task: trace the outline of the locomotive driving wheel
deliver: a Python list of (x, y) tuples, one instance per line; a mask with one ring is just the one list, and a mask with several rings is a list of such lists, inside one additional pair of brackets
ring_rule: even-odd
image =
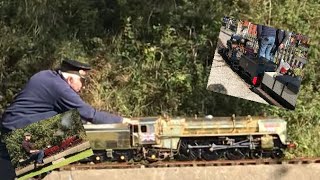
[(138, 153), (133, 156), (133, 160), (134, 162), (138, 162), (142, 161), (144, 157), (143, 156), (141, 153)]
[(212, 153), (209, 149), (205, 149), (205, 151), (204, 149), (201, 155), (203, 159), (208, 161), (213, 160), (218, 160), (220, 158), (220, 154), (216, 151), (212, 151)]
[(250, 152), (250, 158), (254, 159), (258, 159), (262, 158), (262, 152), (257, 150), (254, 150)]
[(184, 160), (196, 160), (198, 156), (197, 157), (198, 152), (197, 149), (189, 149), (188, 147), (188, 143), (185, 141), (181, 141), (180, 145), (179, 156), (178, 154), (178, 159), (183, 161)]
[(182, 161), (186, 160), (188, 159), (187, 155), (188, 149), (187, 143), (184, 141), (182, 140), (180, 141), (179, 152), (177, 156), (177, 160), (178, 159)]
[(238, 160), (243, 159), (245, 158), (245, 154), (240, 150), (242, 149), (236, 148), (232, 149), (230, 149), (225, 152), (225, 157), (230, 160)]
[(277, 150), (273, 150), (272, 154), (272, 158), (275, 159), (280, 159), (284, 157), (284, 154), (282, 150), (278, 149)]
[(158, 152), (157, 151), (153, 149), (149, 149), (147, 154), (147, 158), (149, 162), (156, 162), (158, 158)]
[(188, 160), (193, 161), (193, 160), (197, 160), (198, 156), (198, 149), (189, 149), (189, 153)]

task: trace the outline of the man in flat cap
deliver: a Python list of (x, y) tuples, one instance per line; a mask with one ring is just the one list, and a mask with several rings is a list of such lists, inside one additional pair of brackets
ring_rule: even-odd
[(34, 148), (34, 144), (30, 142), (31, 138), (31, 134), (27, 132), (25, 132), (24, 135), (24, 140), (22, 142), (22, 146), (26, 153), (29, 158), (28, 160), (30, 161), (34, 161), (36, 162), (36, 166), (41, 166), (45, 163), (43, 163), (44, 152), (43, 150), (39, 150)]
[(44, 70), (39, 72), (32, 76), (22, 91), (18, 94), (8, 109), (4, 112), (1, 124), (3, 130), (10, 131), (20, 128), (26, 127), (28, 125), (54, 116), (58, 114), (63, 113), (72, 109), (77, 109), (81, 117), (86, 121), (96, 124), (121, 123), (128, 123), (130, 120), (126, 118), (108, 113), (109, 112), (102, 112), (98, 111), (82, 100), (78, 93), (80, 92), (83, 87), (84, 80), (87, 73), (92, 68), (88, 65), (74, 60), (64, 60), (62, 63), (60, 68), (56, 70)]
[[(30, 124), (53, 117), (58, 114), (63, 113), (72, 109), (78, 109), (81, 118), (94, 124), (123, 123), (130, 123), (130, 119), (119, 116), (106, 112), (98, 111), (82, 100), (78, 93), (79, 93), (83, 86), (84, 79), (87, 73), (91, 68), (89, 65), (73, 60), (68, 59), (63, 61), (60, 68), (56, 70), (44, 70), (37, 73), (32, 76), (23, 89), (15, 98), (9, 107), (5, 111), (2, 116), (2, 119), (0, 125), (1, 136), (16, 129), (23, 128)], [(14, 170), (11, 164), (7, 149), (4, 142), (0, 141), (0, 166), (0, 175), (7, 175), (8, 179), (15, 176)]]

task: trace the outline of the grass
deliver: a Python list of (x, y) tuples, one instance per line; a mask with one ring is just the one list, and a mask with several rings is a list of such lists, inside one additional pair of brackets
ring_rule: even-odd
[(295, 142), (297, 146), (296, 149), (291, 152), (286, 152), (286, 155), (289, 159), (297, 157), (320, 157), (320, 140), (319, 142), (320, 136), (320, 125), (316, 125), (314, 126), (310, 125), (306, 125), (303, 127), (295, 126), (290, 128), (289, 131), (289, 137)]

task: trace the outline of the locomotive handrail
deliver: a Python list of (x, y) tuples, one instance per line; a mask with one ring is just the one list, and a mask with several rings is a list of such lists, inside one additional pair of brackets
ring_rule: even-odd
[(231, 119), (232, 119), (233, 124), (233, 128), (231, 132), (234, 132), (235, 128), (235, 118), (236, 120), (235, 114), (233, 114)]

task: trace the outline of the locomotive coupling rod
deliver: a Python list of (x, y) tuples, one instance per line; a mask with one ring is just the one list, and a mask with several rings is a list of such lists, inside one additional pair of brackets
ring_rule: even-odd
[(200, 148), (209, 148), (213, 146), (209, 145), (199, 145), (195, 146), (189, 145), (188, 146), (189, 149)]
[(233, 145), (198, 145), (196, 146), (188, 145), (188, 148), (191, 149), (207, 148), (216, 149), (214, 150), (220, 149), (235, 148), (243, 148), (245, 147), (250, 148), (250, 145), (249, 144), (245, 145), (235, 144)]

